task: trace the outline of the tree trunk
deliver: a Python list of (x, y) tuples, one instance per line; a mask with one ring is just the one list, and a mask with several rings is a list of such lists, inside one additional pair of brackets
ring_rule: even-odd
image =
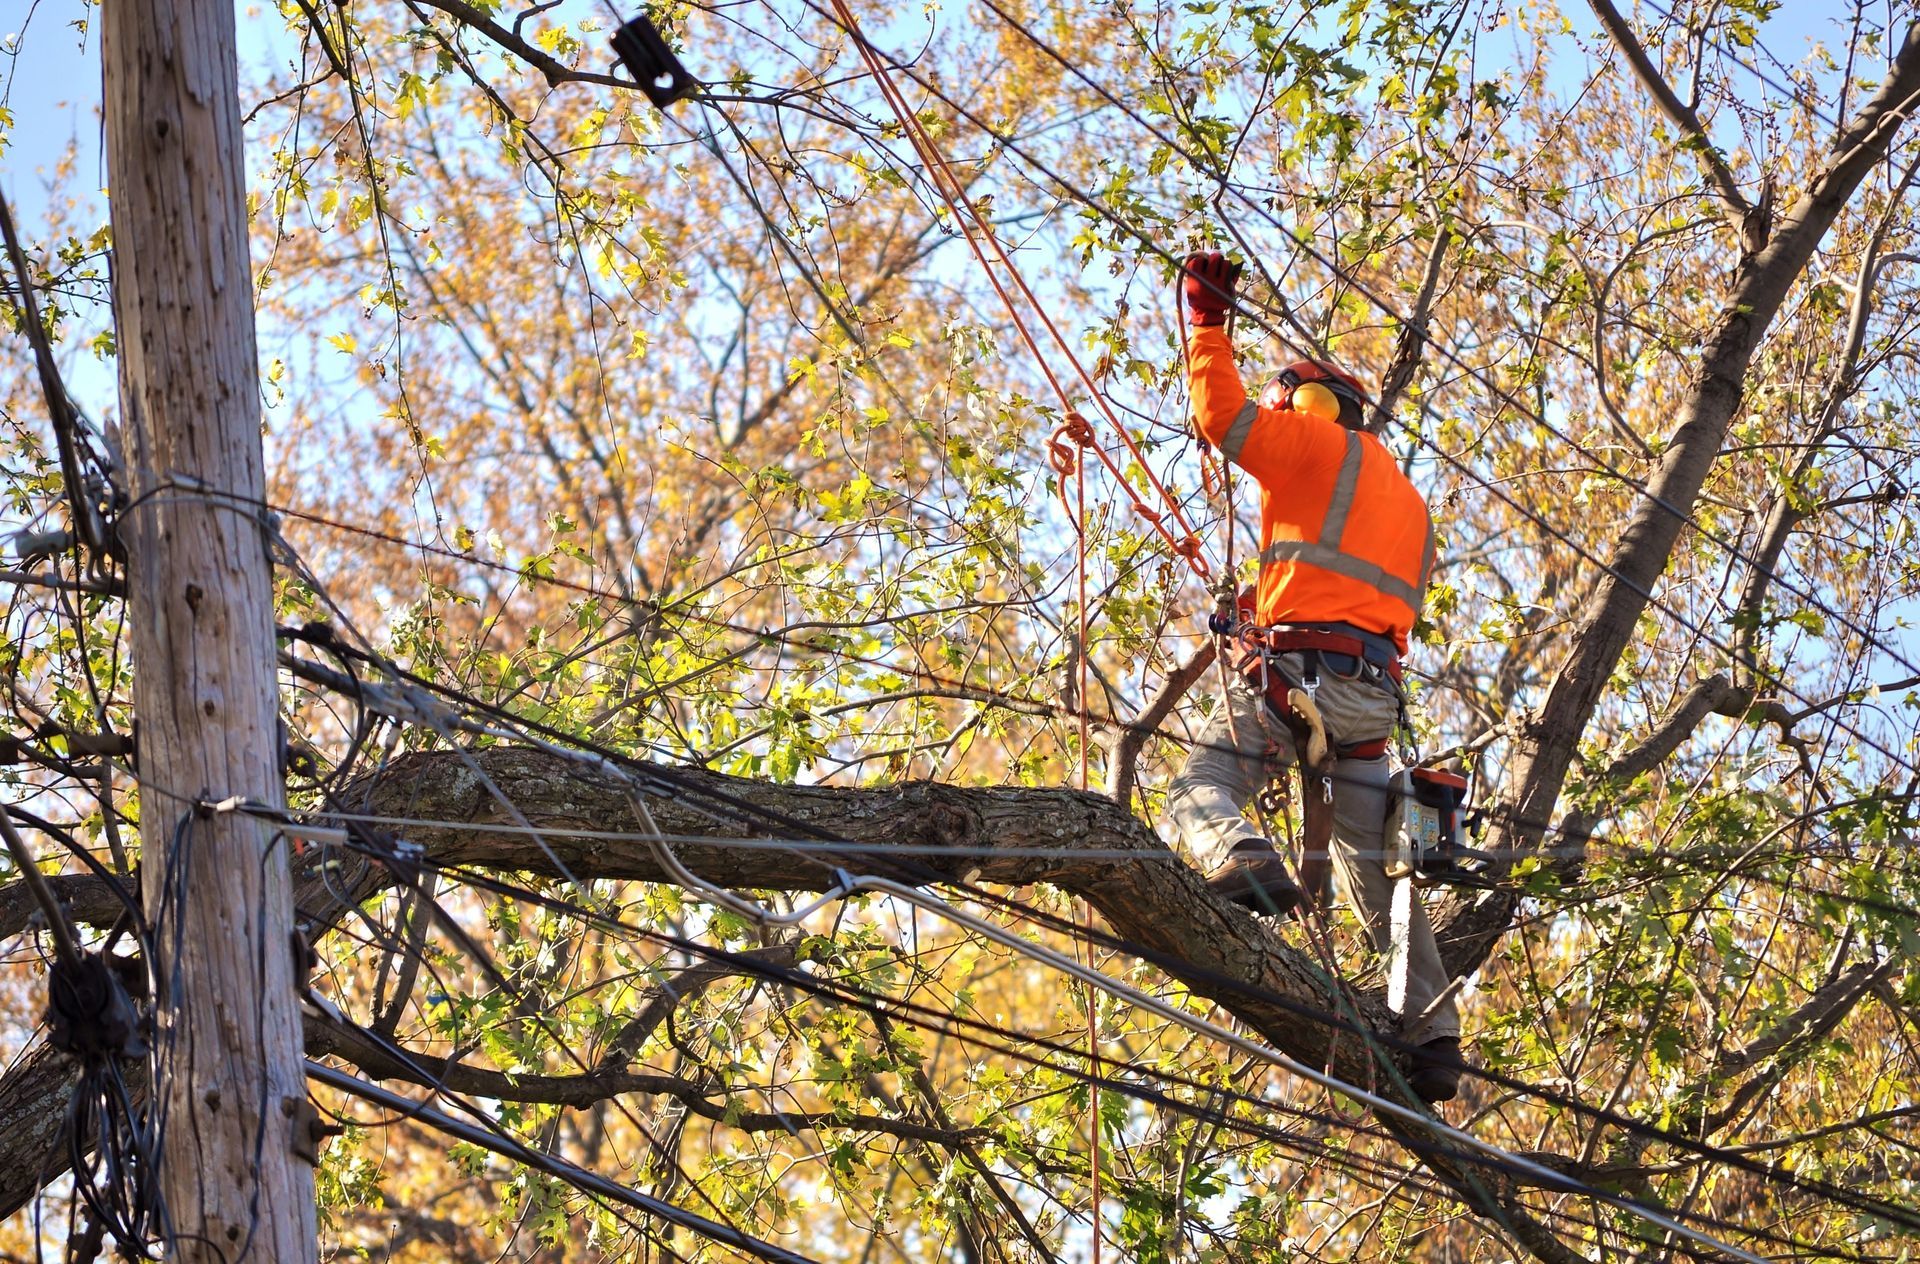
[(104, 8), (102, 51), (123, 408), (134, 502), (126, 515), (146, 910), (155, 932), (158, 1098), (166, 1116), (161, 1181), (171, 1224), (170, 1261), (315, 1260), (317, 1247), (312, 1171), (293, 1151), (294, 1133), (309, 1127), (291, 949), (292, 901), (286, 854), (256, 817), (211, 807), (234, 796), (278, 808), (282, 802), (268, 542), (257, 511), (264, 485), (233, 7), (229, 0), (117, 0)]

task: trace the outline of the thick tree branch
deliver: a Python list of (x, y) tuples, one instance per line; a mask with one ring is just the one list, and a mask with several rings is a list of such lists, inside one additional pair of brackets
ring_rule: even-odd
[(611, 75), (575, 70), (496, 22), (483, 10), (462, 0), (416, 0), (421, 4), (439, 11), (491, 41), (501, 49), (514, 55), (542, 74), (551, 88), (569, 82), (582, 82), (631, 90), (636, 85)]
[[(110, 926), (127, 909), (127, 905), (117, 898), (107, 883), (91, 875), (50, 875), (46, 881), (72, 921), (100, 927)], [(32, 927), (38, 909), (24, 881), (0, 885), (0, 939), (23, 933)], [(138, 895), (130, 887), (130, 898), (137, 901)]]
[[(1047, 882), (1088, 899), (1114, 931), (1200, 996), (1215, 1000), (1276, 1049), (1353, 1081), (1365, 1081), (1374, 1071), (1367, 1044), (1310, 1015), (1356, 1006), (1362, 1022), (1387, 1032), (1396, 1024), (1378, 991), (1336, 1001), (1316, 964), (1278, 940), (1249, 914), (1210, 895), (1203, 880), (1142, 823), (1103, 795), (1056, 789), (963, 787), (915, 782), (880, 789), (773, 785), (691, 769), (659, 769), (656, 779), (678, 783), (678, 792), (649, 799), (652, 814), (682, 863), (706, 881), (738, 889), (808, 891), (832, 886), (835, 870), (1013, 885)], [(660, 882), (673, 882), (634, 816), (629, 784), (544, 749), (497, 746), (461, 753), (442, 751), (408, 754), (341, 790), (340, 800), (422, 850), (428, 862), (453, 869)], [(316, 938), (356, 904), (394, 881), (387, 867), (354, 854), (312, 847), (295, 895), (305, 923)], [(11, 1119), (57, 1123), (74, 1080), (66, 1058), (42, 1048), (0, 1081), (0, 1125)], [(16, 1208), (64, 1165), (54, 1128), (11, 1130), (0, 1126), (0, 1216)], [(766, 814), (786, 820), (795, 850), (767, 846)], [(845, 839), (849, 846), (823, 851), (808, 836)], [(959, 848), (958, 854), (916, 855), (902, 848)]]

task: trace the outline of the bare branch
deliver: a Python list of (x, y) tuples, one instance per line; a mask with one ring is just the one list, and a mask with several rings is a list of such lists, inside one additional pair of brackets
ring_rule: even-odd
[(1615, 784), (1624, 784), (1660, 765), (1688, 738), (1707, 715), (1721, 712), (1735, 700), (1745, 697), (1725, 673), (1717, 673), (1693, 685), (1652, 733), (1637, 746), (1616, 760), (1603, 774), (1604, 779)]
[(575, 70), (492, 20), (483, 10), (462, 0), (416, 0), (420, 4), (438, 10), (517, 57), (542, 74), (551, 88), (570, 82), (582, 82), (630, 90), (635, 89), (635, 84), (608, 74)]
[[(742, 966), (726, 960), (713, 960), (699, 963), (675, 974), (654, 987), (637, 1014), (625, 1024), (609, 1043), (599, 1062), (601, 1071), (617, 1071), (625, 1068), (655, 1029), (679, 1006), (697, 998), (716, 982), (743, 974)], [(779, 944), (738, 954), (764, 963), (771, 967), (789, 967), (795, 962), (795, 947), (789, 944)]]
[(1383, 431), (1389, 422), (1399, 398), (1405, 391), (1419, 365), (1428, 337), (1428, 318), (1447, 250), (1453, 238), (1452, 230), (1444, 225), (1436, 228), (1426, 263), (1420, 290), (1400, 329), (1394, 356), (1381, 380), (1381, 386), (1372, 419), (1372, 427), (1376, 433)]

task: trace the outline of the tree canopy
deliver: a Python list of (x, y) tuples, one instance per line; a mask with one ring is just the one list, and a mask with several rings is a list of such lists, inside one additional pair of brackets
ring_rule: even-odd
[[(282, 0), (243, 12), (241, 76), (269, 492), (234, 516), (274, 544), (290, 809), (277, 818), (311, 952), (307, 1055), (435, 1108), (430, 1116), (316, 1084), (322, 1255), (403, 1260), (1057, 1260), (1903, 1258), (1912, 1250), (1920, 1023), (1915, 640), (1914, 426), (1920, 32), (1913, 4), (1855, 5), (1815, 24), (1761, 0), (1569, 7), (1495, 0), (862, 5), (780, 0), (647, 7), (700, 88), (661, 110), (613, 62), (614, 9), (577, 0)], [(1206, 620), (1219, 581), (1254, 574), (1256, 491), (1188, 436), (1176, 265), (1198, 248), (1247, 262), (1233, 333), (1250, 384), (1304, 354), (1333, 355), (1378, 383), (1387, 442), (1435, 509), (1440, 560), (1408, 665), (1421, 748), (1471, 769), (1491, 882), (1428, 893), (1477, 1071), (1436, 1128), (1408, 1095), (1383, 979), (1348, 912), (1277, 924), (1216, 901), (1158, 825), (1166, 786), (1226, 681)], [(0, 461), (16, 541), (4, 588), (9, 724), (4, 804), (84, 941), (138, 957), (123, 901), (177, 810), (140, 775), (131, 676), (123, 593), (131, 558), (90, 538), (125, 515), (112, 242), (81, 146), (49, 165), (50, 209), (16, 226), (1, 302)], [(129, 1181), (120, 1135), (72, 1135), (80, 1064), (45, 1041), (48, 924), (14, 865), (1, 885), (0, 1257), (94, 1249)], [(18, 207), (21, 153), (47, 154), (48, 104), (0, 91), (0, 192)], [(9, 54), (96, 38), (93, 6), (41, 0)], [(139, 1119), (150, 1066), (120, 1067), (118, 1108)]]

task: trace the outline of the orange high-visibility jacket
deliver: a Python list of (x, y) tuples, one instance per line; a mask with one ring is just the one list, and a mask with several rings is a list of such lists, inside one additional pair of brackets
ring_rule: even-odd
[(1261, 565), (1257, 605), (1260, 624), (1343, 623), (1391, 638), (1403, 654), (1420, 609), (1434, 557), (1434, 534), (1428, 506), (1378, 438), (1292, 409), (1262, 409), (1248, 397), (1223, 326), (1193, 327), (1189, 345), (1189, 373), (1194, 423), (1201, 436), (1259, 481), (1262, 491)]

